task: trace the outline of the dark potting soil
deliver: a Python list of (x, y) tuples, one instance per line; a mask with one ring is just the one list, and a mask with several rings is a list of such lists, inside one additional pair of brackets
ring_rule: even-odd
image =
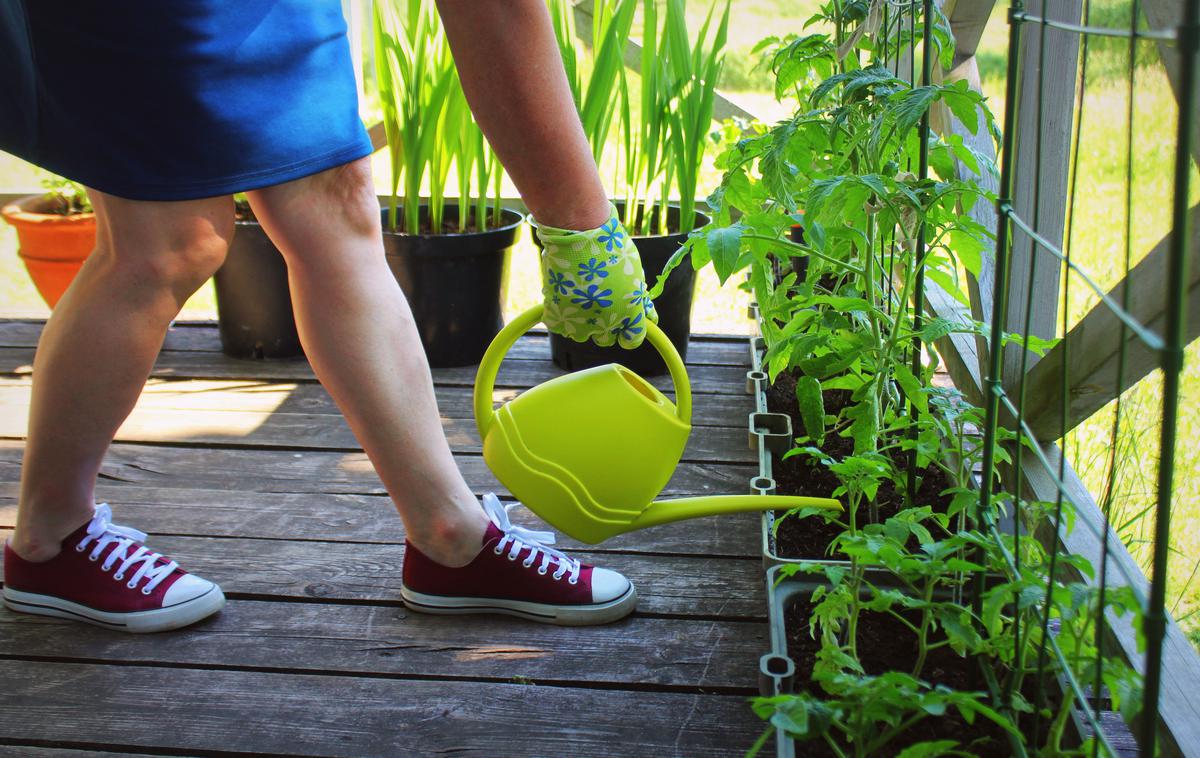
[[(1006, 758), (1013, 753), (1005, 731), (989, 720), (977, 716), (974, 724), (968, 724), (955, 709), (951, 708), (941, 717), (926, 717), (874, 756), (887, 758), (918, 742), (933, 740), (956, 740), (960, 748), (983, 758)], [(867, 675), (876, 675), (895, 670), (905, 670), (915, 663), (917, 655), (917, 637), (896, 619), (886, 614), (864, 611), (859, 618), (857, 648), (860, 660)], [(788, 633), (788, 653), (796, 665), (796, 687), (818, 696), (824, 693), (811, 676), (821, 642), (809, 636), (809, 620), (814, 606), (805, 598), (791, 603), (783, 612)], [(987, 686), (976, 660), (959, 656), (947, 646), (929, 652), (920, 679), (933, 684), (941, 684), (956, 690), (987, 692)], [(817, 758), (834, 755), (825, 741), (796, 742), (796, 755)], [(919, 623), (917, 614), (911, 614), (910, 622)]]
[[(503, 223), (498, 225), (491, 223), (489, 213), (489, 222), (486, 229), (481, 229), (475, 220), (475, 214), (472, 213), (468, 218), (468, 222), (464, 229), (459, 229), (456, 216), (450, 221), (443, 220), (441, 227), (435, 230), (429, 218), (425, 214), (420, 218), (418, 235), (426, 235), (441, 236), (474, 234), (495, 231), (508, 225)], [(387, 216), (384, 215), (384, 231), (389, 232), (399, 232), (404, 219), (398, 219), (396, 230), (387, 226)]]
[[(828, 555), (828, 546), (843, 530), (836, 524), (826, 522), (817, 515), (802, 519), (790, 517), (779, 521), (774, 550), (779, 557), (815, 559), (845, 557)], [(774, 458), (772, 471), (778, 494), (819, 497), (828, 497), (839, 485), (837, 477), (821, 464), (806, 456), (794, 456), (788, 459)], [(796, 379), (790, 372), (781, 372), (767, 391), (768, 411), (791, 415), (794, 430), (803, 430), (795, 393)], [(945, 512), (952, 498), (940, 494), (952, 485), (942, 470), (934, 468), (923, 473), (916, 495), (916, 505), (931, 505), (935, 511)], [(904, 493), (888, 480), (880, 486), (875, 503), (882, 521), (905, 509)], [(840, 459), (853, 454), (853, 439), (827, 433), (821, 448), (832, 457)], [(850, 404), (850, 391), (829, 390), (824, 393), (826, 415), (836, 414)], [(860, 508), (860, 520), (867, 517), (866, 508)], [(776, 511), (776, 519), (784, 515), (785, 511)], [(913, 549), (917, 547), (915, 540), (909, 547)]]

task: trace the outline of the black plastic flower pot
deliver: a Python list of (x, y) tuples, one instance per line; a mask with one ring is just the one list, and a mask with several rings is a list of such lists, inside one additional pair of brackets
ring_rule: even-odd
[(235, 230), (226, 259), (214, 276), (219, 332), (223, 352), (232, 357), (244, 359), (294, 358), (303, 354), (294, 318), (289, 288), (287, 267), (283, 257), (256, 220), (240, 217), (235, 224)]
[[(591, 342), (580, 342), (553, 333), (549, 336), (553, 363), (569, 372), (615, 362), (643, 376), (656, 376), (668, 373), (666, 365), (655, 349), (647, 343), (631, 351), (618, 346), (600, 347)], [(653, 301), (659, 318), (658, 323), (685, 361), (691, 327), (691, 310), (695, 286), (695, 271), (686, 257), (669, 276), (662, 293)], [(666, 235), (632, 236), (640, 256), (648, 287), (652, 287), (668, 261), (688, 238), (687, 232)], [(680, 208), (670, 205), (667, 217), (668, 229), (678, 229)], [(694, 229), (709, 224), (709, 217), (697, 211)], [(652, 214), (652, 225), (656, 225), (658, 212), (656, 208)], [(624, 202), (616, 202), (618, 209), (623, 210)], [(534, 234), (535, 244), (542, 247)]]
[[(522, 219), (521, 213), (503, 208), (501, 225), (483, 232), (433, 234), (428, 231), (428, 206), (422, 205), (420, 213), (421, 234), (388, 232), (388, 210), (383, 208), (384, 244), (387, 263), (407, 298), (430, 365), (435, 368), (465, 366), (478, 363), (492, 340), (503, 326), (503, 310), (511, 251), (517, 240)], [(458, 206), (447, 204), (442, 222), (447, 229), (457, 228)]]

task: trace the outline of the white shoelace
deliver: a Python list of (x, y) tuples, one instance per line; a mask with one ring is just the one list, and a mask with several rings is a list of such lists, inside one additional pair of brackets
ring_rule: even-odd
[(564, 553), (548, 546), (554, 543), (556, 538), (553, 532), (534, 531), (512, 524), (507, 512), (518, 504), (503, 505), (494, 493), (486, 493), (482, 499), (483, 507), (495, 525), (504, 532), (504, 536), (493, 549), (497, 555), (501, 554), (507, 546), (511, 546), (507, 558), (515, 561), (524, 547), (530, 548), (530, 553), (522, 563), (523, 567), (530, 568), (540, 552), (542, 557), (537, 573), (544, 575), (553, 562), (557, 562), (558, 566), (552, 578), (559, 580), (568, 573), (568, 582), (573, 585), (577, 584), (580, 571), (580, 561), (570, 558)]
[(83, 552), (89, 544), (94, 543), (89, 559), (95, 562), (109, 545), (116, 543), (101, 565), (103, 571), (108, 572), (118, 560), (122, 561), (113, 578), (119, 581), (123, 580), (126, 571), (137, 564), (141, 564), (126, 585), (130, 589), (137, 589), (137, 584), (144, 578), (148, 580), (141, 590), (143, 594), (149, 595), (159, 583), (173, 572), (178, 566), (177, 562), (169, 561), (159, 566), (155, 565), (158, 560), (168, 561), (159, 553), (150, 551), (144, 545), (138, 545), (136, 550), (127, 555), (130, 547), (145, 540), (148, 535), (129, 527), (111, 524), (111, 507), (105, 503), (97, 505), (94, 517), (87, 527), (87, 533), (76, 546), (76, 551)]

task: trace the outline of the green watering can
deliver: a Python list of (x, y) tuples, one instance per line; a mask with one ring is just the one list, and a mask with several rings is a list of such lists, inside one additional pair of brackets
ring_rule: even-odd
[(668, 482), (682, 456), (691, 428), (691, 394), (684, 364), (671, 342), (655, 324), (649, 322), (647, 338), (662, 356), (674, 380), (675, 404), (639, 375), (618, 364), (609, 364), (561, 376), (531, 388), (493, 411), (493, 390), (500, 364), (516, 340), (542, 319), (543, 307), (538, 304), (511, 322), (493, 339), (480, 364), (474, 389), (474, 409), (486, 463), (512, 494), (551, 526), (579, 541), (594, 545), (621, 533), (686, 519), (737, 512), (813, 507), (842, 510), (836, 499), (745, 494), (655, 500)]

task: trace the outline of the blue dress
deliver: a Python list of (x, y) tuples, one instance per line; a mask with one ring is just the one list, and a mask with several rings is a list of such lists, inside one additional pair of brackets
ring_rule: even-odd
[(224, 195), (294, 180), (369, 155), (373, 149), (358, 114), (357, 89), (339, 0), (0, 0), (0, 149), (105, 193), (138, 200), (181, 200)]

